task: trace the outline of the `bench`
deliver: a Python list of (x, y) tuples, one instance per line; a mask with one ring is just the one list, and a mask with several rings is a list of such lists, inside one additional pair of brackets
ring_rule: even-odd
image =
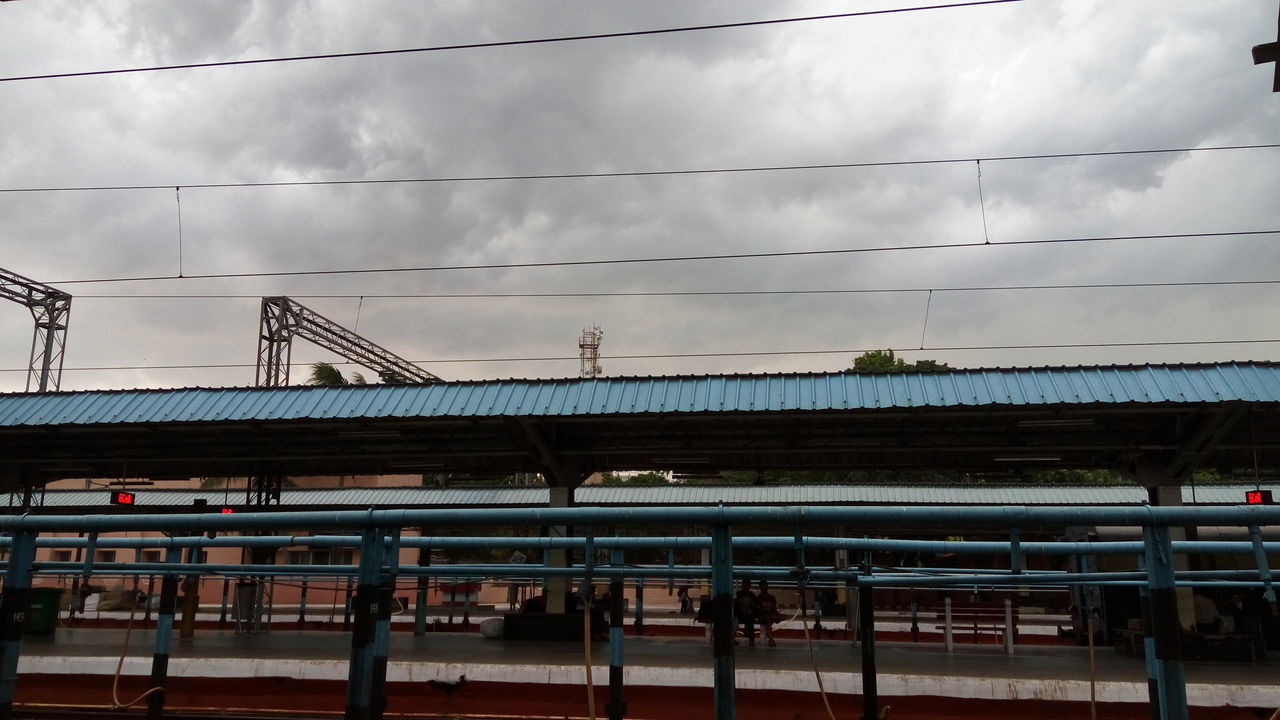
[(942, 623), (935, 627), (944, 631), (944, 644), (948, 653), (954, 649), (954, 640), (953, 633), (955, 629), (972, 629), (976, 643), (980, 629), (992, 631), (996, 637), (1002, 639), (1006, 654), (1012, 654), (1014, 642), (1017, 634), (1017, 606), (1009, 598), (1001, 602), (983, 602), (977, 601), (953, 602), (951, 598), (945, 598), (943, 606), (937, 607), (937, 619)]

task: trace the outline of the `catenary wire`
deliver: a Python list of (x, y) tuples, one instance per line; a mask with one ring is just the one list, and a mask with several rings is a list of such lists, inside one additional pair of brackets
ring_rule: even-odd
[(0, 77), (0, 82), (10, 82), (143, 73), (165, 71), (283, 63), (291, 62), (411, 54), (550, 44), (707, 31), (841, 19), (1014, 3), (1024, 0), (971, 0), (973, 1), (809, 16), (640, 30), (502, 41), (482, 42), (385, 50), (317, 54), (244, 60), (206, 62), (88, 71)]
[(295, 181), (255, 181), (212, 183), (187, 183), (45, 186), (0, 188), (0, 193), (165, 190), (176, 187), (187, 189), (265, 188), (284, 187), (415, 184), (617, 178), (752, 173), (894, 167), (1087, 158), (1268, 149), (1280, 148), (1280, 143), (1142, 149), (1009, 155), (984, 157), (942, 158), (903, 160), (713, 168), (695, 168), (634, 171), (486, 175), (367, 179), (303, 180)]
[(391, 273), (513, 269), (636, 264), (816, 256), (971, 248), (986, 248), (1077, 244), (1136, 240), (1237, 237), (1280, 234), (1280, 229), (1243, 231), (1105, 236), (1004, 241), (995, 243), (958, 242), (923, 245), (882, 246), (817, 250), (775, 251), (638, 258), (623, 258), (588, 260), (537, 261), (528, 262), (376, 268), (239, 272), (145, 276), (57, 280), (49, 284), (57, 285), (184, 280), (302, 276), (322, 276)]
[[(964, 286), (901, 288), (866, 288), (777, 290), (641, 291), (561, 292), (527, 293), (449, 293), (381, 294), (375, 293), (325, 294), (305, 293), (288, 295), (295, 299), (508, 299), (555, 298), (744, 296), (916, 293), (1108, 289), (1277, 285), (1280, 280), (1265, 279), (1257, 280), (1189, 281), (1020, 285)], [(169, 294), (82, 294), (74, 296), (78, 299), (259, 299), (263, 294), (189, 294), (173, 293)]]
[[(666, 353), (601, 355), (600, 360), (634, 360), (780, 356), (797, 355), (858, 354), (878, 350), (890, 350), (904, 353), (1003, 350), (1076, 349), (1183, 346), (1202, 346), (1280, 343), (1280, 338), (1249, 339), (1086, 343), (984, 345), (886, 348), (822, 349), (689, 353)], [(256, 367), (251, 363), (222, 363), (218, 364), (195, 364), (63, 367), (63, 371), (171, 370), (196, 369), (234, 369)], [(503, 357), (493, 358), (454, 358), (408, 361), (415, 364), (441, 364), (578, 361), (579, 355), (560, 356)], [(28, 372), (28, 368), (2, 368), (0, 372)], [(308, 362), (291, 362), (290, 367), (305, 367), (314, 363)], [(360, 365), (351, 361), (337, 361), (329, 364), (338, 365)]]

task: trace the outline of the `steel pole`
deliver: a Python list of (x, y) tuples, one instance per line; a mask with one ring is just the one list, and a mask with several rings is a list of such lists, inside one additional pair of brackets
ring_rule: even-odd
[(1148, 648), (1153, 652), (1148, 666), (1153, 675), (1155, 702), (1152, 715), (1162, 720), (1187, 720), (1188, 716), (1184, 670), (1181, 654), (1181, 632), (1174, 581), (1174, 559), (1169, 528), (1149, 526), (1144, 528), (1145, 560), (1148, 587), (1147, 610), (1144, 614), (1149, 620), (1146, 630), (1150, 641)]
[[(160, 601), (154, 640), (153, 661), (150, 679), (151, 687), (160, 689), (148, 696), (147, 720), (161, 720), (164, 716), (164, 710), (170, 647), (172, 636), (178, 586), (178, 576), (174, 574), (166, 574), (162, 579)], [(182, 561), (182, 547), (170, 547), (166, 553), (166, 560), (176, 564)]]
[[(380, 699), (374, 698), (374, 693), (381, 690), (380, 686), (375, 689), (376, 668), (374, 647), (378, 621), (384, 604), (379, 602), (382, 591), (380, 584), (384, 547), (381, 530), (371, 528), (364, 531), (360, 553), (359, 576), (353, 604), (354, 615), (345, 718), (349, 720), (376, 720), (380, 715)], [(382, 671), (385, 675), (385, 664)]]
[(11, 717), (13, 697), (18, 677), (17, 672), (18, 662), (20, 658), (23, 629), (29, 604), (30, 586), (36, 547), (36, 534), (31, 532), (14, 533), (8, 566), (6, 570), (3, 590), (0, 594), (0, 719), (7, 720)]
[[(626, 703), (624, 699), (624, 666), (623, 662), (624, 638), (623, 624), (624, 584), (622, 576), (614, 576), (610, 583), (610, 632), (610, 652), (609, 685), (610, 698), (606, 708), (610, 720), (622, 720), (626, 712)], [(624, 564), (623, 550), (615, 549), (610, 552), (610, 562), (615, 567), (620, 567)]]
[(733, 566), (731, 532), (727, 525), (716, 525), (712, 529), (711, 567), (712, 571), (711, 582), (713, 612), (714, 720), (733, 720), (735, 716), (735, 672), (734, 637), (736, 626), (733, 610)]
[(866, 584), (859, 584), (858, 589), (859, 621), (859, 634), (861, 641), (863, 716), (863, 720), (879, 720), (877, 677), (875, 646), (875, 620), (873, 596), (873, 586)]

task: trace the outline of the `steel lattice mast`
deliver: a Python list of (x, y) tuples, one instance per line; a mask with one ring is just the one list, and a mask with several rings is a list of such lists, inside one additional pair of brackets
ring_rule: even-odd
[(37, 380), (36, 387), (38, 392), (59, 391), (72, 296), (68, 293), (0, 268), (0, 297), (22, 304), (30, 310), (35, 321), (35, 329), (29, 363), (26, 390), (31, 391), (33, 378)]
[(288, 384), (292, 340), (298, 336), (377, 372), (383, 382), (395, 384), (421, 384), (443, 382), (440, 378), (285, 296), (275, 296), (262, 298), (256, 383), (259, 387), (276, 387)]

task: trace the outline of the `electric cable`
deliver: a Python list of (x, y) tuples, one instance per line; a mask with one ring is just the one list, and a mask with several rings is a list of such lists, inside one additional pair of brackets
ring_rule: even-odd
[(414, 184), (619, 178), (755, 173), (961, 164), (989, 162), (1067, 159), (1267, 149), (1280, 148), (1280, 143), (1234, 145), (1033, 154), (979, 157), (784, 165), (630, 171), (420, 177), (403, 178), (278, 181), (255, 181), (212, 183), (86, 185), (82, 186), (45, 186), (0, 188), (0, 193), (166, 190), (170, 188), (209, 189)]
[(1013, 3), (1023, 0), (974, 0), (962, 2), (810, 16), (674, 27), (657, 29), (563, 36), (518, 40), (482, 42), (385, 50), (317, 54), (244, 60), (204, 62), (103, 70), (0, 77), (0, 82), (11, 82), (142, 73), (177, 70), (253, 65), (332, 59), (381, 56), (536, 45), (729, 29), (884, 15)]
[[(293, 299), (439, 299), (516, 299), (555, 298), (753, 296), (861, 294), (1061, 290), (1245, 286), (1280, 284), (1280, 279), (1246, 280), (1090, 283), (1030, 285), (991, 285), (924, 287), (905, 287), (757, 290), (649, 291), (549, 292), (533, 293), (428, 293), (406, 294), (371, 293), (347, 294), (288, 294)], [(261, 294), (210, 293), (198, 294), (171, 293), (167, 294), (77, 294), (75, 299), (261, 299)]]
[[(1280, 343), (1280, 338), (1258, 338), (1253, 339), (1164, 341), (1095, 343), (1020, 344), (887, 348), (824, 349), (688, 353), (655, 353), (600, 356), (602, 360), (679, 359), (690, 358), (753, 357), (799, 355), (848, 354), (856, 355), (877, 350), (891, 350), (896, 353), (1002, 350), (1075, 349), (1184, 346), (1201, 346)], [(98, 366), (66, 367), (63, 371), (173, 370), (196, 369), (232, 369), (257, 367), (252, 363), (207, 363), (201, 364)], [(408, 361), (416, 364), (436, 364), (579, 361), (579, 355), (567, 356), (549, 356), (433, 359)], [(0, 372), (7, 373), (19, 372), (26, 373), (30, 369), (25, 368), (0, 368)], [(308, 362), (291, 362), (289, 367), (305, 367), (314, 363)], [(333, 365), (358, 365), (352, 361), (335, 361)]]
[(313, 276), (512, 269), (622, 265), (635, 264), (782, 258), (787, 257), (822, 256), (954, 249), (1045, 246), (1144, 240), (1202, 239), (1270, 235), (1280, 234), (1280, 230), (1265, 230), (1077, 237), (1004, 241), (990, 244), (966, 242), (826, 249), (822, 250), (764, 251), (759, 252), (582, 260), (541, 261), (400, 267), (311, 270), (256, 271), (173, 275), (141, 276), (58, 280), (48, 284), (58, 285), (177, 280)]

